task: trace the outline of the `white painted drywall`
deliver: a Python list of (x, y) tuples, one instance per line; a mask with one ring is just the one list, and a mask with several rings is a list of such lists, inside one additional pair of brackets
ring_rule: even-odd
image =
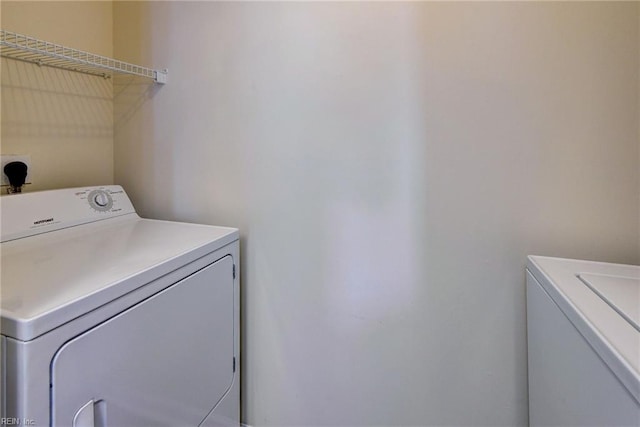
[[(2, 58), (0, 63), (1, 87), (1, 138), (0, 153), (5, 154), (27, 154), (31, 156), (31, 173), (33, 184), (25, 186), (23, 191), (28, 191), (113, 183), (113, 86), (111, 80)], [(2, 29), (22, 34), (85, 51), (110, 57), (113, 55), (113, 34), (112, 3), (108, 1), (4, 1), (0, 3)]]
[(634, 263), (639, 262), (639, 24), (637, 3), (392, 3), (388, 2), (312, 3), (116, 2), (114, 8), (114, 52), (118, 58), (169, 68), (169, 84), (161, 88), (123, 82), (115, 94), (115, 181), (125, 186), (141, 214), (152, 217), (237, 226), (242, 232), (243, 420), (253, 425), (526, 425), (527, 403), (524, 270), (527, 253)]

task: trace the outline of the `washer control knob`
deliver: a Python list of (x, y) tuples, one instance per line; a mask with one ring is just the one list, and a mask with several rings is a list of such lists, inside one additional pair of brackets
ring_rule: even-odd
[(108, 197), (105, 193), (101, 192), (94, 196), (94, 203), (99, 206), (103, 207), (107, 206), (109, 202), (109, 198)]
[(113, 200), (110, 194), (104, 190), (94, 190), (89, 194), (88, 199), (90, 206), (94, 209), (101, 212), (105, 212), (111, 209), (113, 205)]

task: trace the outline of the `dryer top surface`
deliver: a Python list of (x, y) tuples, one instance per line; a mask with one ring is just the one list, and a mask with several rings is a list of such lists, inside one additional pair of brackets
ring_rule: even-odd
[(131, 214), (6, 242), (1, 244), (1, 292), (0, 305), (2, 334), (24, 341), (32, 339), (140, 287), (238, 239), (238, 229), (145, 219)]

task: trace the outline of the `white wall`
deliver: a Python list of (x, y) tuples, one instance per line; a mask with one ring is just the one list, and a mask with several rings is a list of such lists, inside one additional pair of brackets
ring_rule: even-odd
[(308, 3), (116, 2), (114, 9), (114, 51), (117, 58), (169, 68), (169, 85), (159, 88), (124, 83), (116, 96), (115, 177), (130, 193), (143, 216), (237, 226), (242, 232), (243, 338), (243, 421), (258, 425), (523, 425), (527, 419), (524, 265), (528, 253), (635, 263), (639, 261), (639, 24), (637, 3)]
[[(0, 153), (31, 155), (31, 173), (33, 184), (24, 187), (23, 192), (57, 188), (109, 184), (113, 182), (113, 86), (111, 81), (104, 78), (35, 65), (2, 57), (1, 62), (1, 140)], [(27, 35), (51, 42), (106, 56), (113, 56), (113, 22), (111, 1), (11, 1), (3, 0), (0, 5), (1, 11), (2, 29)]]

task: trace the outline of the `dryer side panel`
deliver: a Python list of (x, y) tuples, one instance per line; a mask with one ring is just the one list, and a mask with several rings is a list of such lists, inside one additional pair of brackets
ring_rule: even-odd
[(233, 260), (230, 255), (221, 259), (109, 320), (66, 343), (57, 353), (52, 363), (51, 378), (52, 419), (54, 426), (71, 426), (75, 416), (77, 423), (91, 417), (97, 426), (108, 420), (108, 425), (196, 426), (203, 420), (233, 383), (233, 367), (234, 347)]

